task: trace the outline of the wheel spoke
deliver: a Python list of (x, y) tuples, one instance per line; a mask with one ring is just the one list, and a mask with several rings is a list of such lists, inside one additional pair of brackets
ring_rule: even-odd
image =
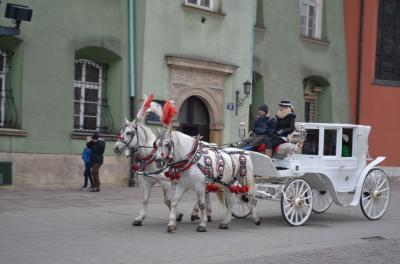
[(368, 196), (361, 198), (364, 200), (372, 198), (371, 197), (371, 195), (368, 195)]

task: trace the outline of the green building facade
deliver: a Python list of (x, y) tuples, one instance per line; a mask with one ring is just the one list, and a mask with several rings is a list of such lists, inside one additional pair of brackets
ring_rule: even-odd
[[(98, 129), (107, 141), (105, 162), (101, 170), (101, 183), (126, 184), (130, 173), (129, 159), (112, 154), (112, 146), (125, 118), (133, 118), (142, 94), (154, 94), (159, 103), (173, 98), (178, 110), (178, 116), (174, 124), (177, 129), (192, 135), (201, 134), (205, 140), (222, 144), (238, 140), (240, 127), (247, 127), (256, 115), (258, 105), (268, 103), (272, 116), (280, 100), (292, 100), (299, 121), (347, 122), (349, 118), (342, 1), (302, 0), (116, 0), (55, 1), (44, 0), (15, 0), (16, 4), (26, 5), (33, 9), (32, 22), (22, 22), (20, 36), (0, 36), (0, 49), (7, 61), (6, 93), (9, 97), (4, 105), (5, 113), (0, 133), (0, 164), (12, 164), (11, 169), (3, 170), (12, 172), (12, 187), (53, 187), (78, 185), (83, 179), (83, 165), (80, 157), (86, 136)], [(246, 80), (252, 84), (251, 94), (246, 95), (244, 89)], [(12, 26), (8, 19), (0, 17), (0, 25)], [(157, 120), (148, 120), (149, 125), (157, 124)], [(1, 10), (5, 9), (4, 1)]]

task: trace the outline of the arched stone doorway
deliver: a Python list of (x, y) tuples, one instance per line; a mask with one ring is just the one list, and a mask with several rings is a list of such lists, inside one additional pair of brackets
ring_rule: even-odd
[(178, 119), (180, 124), (178, 130), (184, 133), (192, 136), (201, 135), (203, 140), (208, 142), (210, 139), (210, 119), (208, 111), (206, 106), (201, 99), (196, 96), (191, 96), (184, 101), (179, 110)]

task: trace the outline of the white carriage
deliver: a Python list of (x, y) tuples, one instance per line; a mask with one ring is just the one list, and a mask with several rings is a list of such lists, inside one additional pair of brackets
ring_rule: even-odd
[[(256, 189), (254, 194), (257, 199), (274, 200), (280, 201), (282, 215), (288, 224), (295, 226), (303, 225), (309, 218), (312, 212), (317, 213), (324, 213), (334, 201), (339, 206), (356, 206), (360, 204), (363, 213), (368, 219), (375, 220), (383, 216), (387, 209), (390, 198), (390, 190), (389, 181), (384, 171), (376, 167), (386, 157), (378, 157), (373, 160), (368, 157), (368, 138), (371, 127), (367, 126), (341, 124), (297, 123), (296, 127), (300, 137), (300, 147), (285, 143), (288, 153), (271, 159), (260, 153), (250, 152), (256, 178)], [(233, 207), (233, 216), (240, 218), (247, 217), (249, 213), (247, 196), (243, 195), (237, 195)], [(343, 194), (351, 195), (351, 201), (344, 201)]]

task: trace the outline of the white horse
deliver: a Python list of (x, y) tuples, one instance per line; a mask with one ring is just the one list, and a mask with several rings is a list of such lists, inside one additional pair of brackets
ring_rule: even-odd
[[(143, 189), (143, 195), (144, 195), (141, 209), (139, 214), (135, 219), (132, 226), (142, 226), (145, 218), (152, 187), (156, 182), (160, 185), (162, 189), (164, 197), (164, 201), (168, 208), (171, 209), (171, 201), (169, 195), (169, 191), (171, 188), (171, 182), (169, 178), (165, 177), (164, 173), (157, 168), (154, 161), (155, 159), (155, 149), (153, 144), (156, 140), (156, 136), (152, 131), (152, 130), (143, 124), (141, 119), (138, 118), (132, 122), (126, 121), (125, 127), (122, 130), (114, 148), (115, 153), (120, 154), (127, 150), (134, 149), (136, 153), (134, 153), (138, 166), (136, 169), (140, 172), (139, 177), (140, 185)], [(191, 216), (192, 221), (199, 219), (198, 214), (199, 209), (197, 203), (195, 203)], [(207, 207), (208, 221), (211, 221), (211, 206), (209, 200), (207, 200)], [(177, 219), (179, 222), (182, 218), (183, 214), (179, 213)]]
[[(227, 229), (231, 220), (232, 206), (231, 194), (229, 187), (238, 182), (243, 186), (245, 185), (249, 188), (248, 195), (251, 213), (254, 223), (260, 225), (260, 219), (256, 214), (254, 206), (255, 201), (252, 195), (254, 191), (254, 177), (252, 163), (249, 156), (242, 150), (229, 148), (229, 152), (215, 148), (209, 145), (203, 144), (197, 139), (176, 131), (171, 132), (169, 127), (166, 130), (159, 134), (156, 143), (157, 147), (156, 162), (158, 168), (166, 166), (170, 167), (169, 173), (178, 178), (178, 182), (173, 199), (172, 199), (170, 216), (167, 231), (172, 232), (176, 230), (176, 212), (177, 206), (182, 197), (189, 189), (196, 192), (201, 215), (200, 223), (197, 229), (198, 232), (206, 232), (205, 195), (205, 190), (206, 182), (215, 182), (224, 189), (227, 211), (224, 219), (218, 228), (223, 229)], [(168, 164), (168, 157), (170, 157), (175, 161)]]

